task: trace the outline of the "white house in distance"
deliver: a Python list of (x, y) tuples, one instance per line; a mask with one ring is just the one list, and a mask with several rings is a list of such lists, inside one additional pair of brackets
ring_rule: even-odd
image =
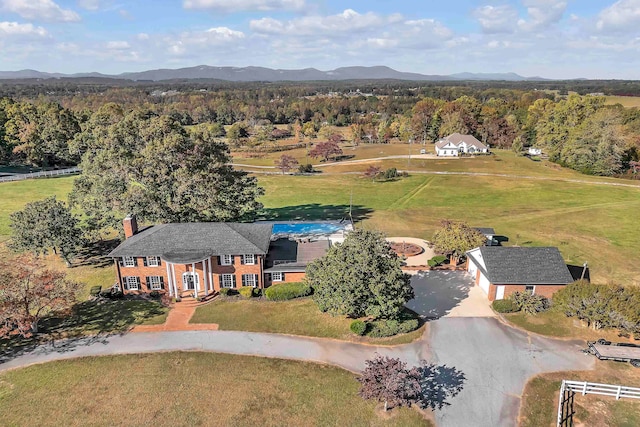
[(458, 133), (453, 134), (441, 139), (435, 143), (435, 149), (437, 156), (457, 157), (461, 153), (471, 154), (480, 153), (489, 153), (489, 147), (481, 142), (471, 135), (465, 135)]
[(539, 148), (533, 147), (529, 147), (528, 150), (528, 154), (534, 156), (538, 156), (542, 154), (542, 150)]

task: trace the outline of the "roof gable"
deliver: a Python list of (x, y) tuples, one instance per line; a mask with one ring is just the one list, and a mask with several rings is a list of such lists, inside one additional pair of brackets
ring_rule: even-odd
[(479, 149), (485, 149), (488, 147), (472, 135), (465, 135), (458, 133), (454, 133), (450, 135), (443, 139), (449, 141), (457, 146), (464, 145), (468, 146), (472, 146)]
[(486, 269), (485, 273), (490, 282), (497, 285), (515, 284), (542, 285), (565, 285), (574, 281), (565, 262), (557, 248), (553, 247), (517, 247), (483, 246), (478, 248)]

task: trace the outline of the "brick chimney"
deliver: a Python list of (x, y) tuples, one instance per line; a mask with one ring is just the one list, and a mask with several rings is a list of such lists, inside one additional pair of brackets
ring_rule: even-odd
[(124, 230), (125, 236), (126, 238), (130, 238), (138, 232), (138, 226), (136, 218), (136, 216), (132, 214), (129, 214), (124, 218), (123, 223)]

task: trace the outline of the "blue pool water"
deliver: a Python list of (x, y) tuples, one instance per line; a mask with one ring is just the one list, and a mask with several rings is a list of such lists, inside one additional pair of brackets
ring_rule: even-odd
[(344, 225), (333, 223), (313, 223), (302, 222), (298, 223), (277, 223), (273, 225), (272, 233), (275, 234), (311, 235), (316, 234), (331, 234), (344, 229)]

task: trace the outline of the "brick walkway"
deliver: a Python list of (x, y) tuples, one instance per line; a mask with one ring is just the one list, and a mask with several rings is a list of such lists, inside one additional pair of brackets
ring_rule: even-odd
[(133, 328), (131, 332), (149, 332), (172, 331), (195, 331), (218, 330), (218, 324), (190, 324), (189, 321), (195, 312), (196, 308), (209, 302), (199, 302), (191, 298), (185, 298), (179, 303), (174, 303), (171, 308), (164, 324), (156, 325), (138, 325)]

